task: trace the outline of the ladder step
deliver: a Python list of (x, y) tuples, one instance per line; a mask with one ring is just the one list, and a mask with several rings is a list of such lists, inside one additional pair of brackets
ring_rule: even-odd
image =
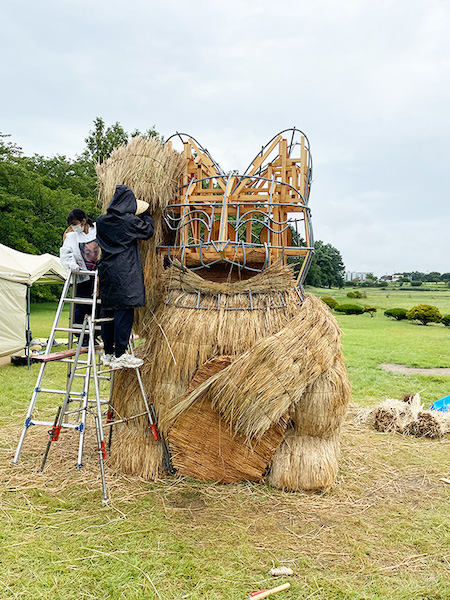
[[(38, 392), (51, 393), (60, 394), (64, 394), (68, 393), (66, 389), (62, 390), (58, 389), (42, 388), (38, 388), (37, 390)], [(74, 396), (81, 397), (83, 393), (79, 392), (71, 391), (70, 394)]]
[[(31, 425), (40, 425), (53, 427), (54, 426), (54, 422), (50, 421), (38, 421), (33, 419), (32, 418), (28, 424)], [(61, 423), (61, 428), (77, 429), (81, 426), (78, 424)]]
[[(81, 332), (81, 326), (79, 327), (75, 327), (75, 326), (71, 328), (67, 327), (59, 327), (55, 328), (55, 331), (59, 331), (71, 333), (80, 334)], [(102, 329), (100, 327), (96, 327), (93, 329), (97, 332), (98, 332)], [(89, 335), (89, 329), (85, 329), (85, 335)]]
[[(77, 350), (76, 348), (72, 348), (72, 349), (59, 352), (52, 353), (33, 356), (33, 360), (38, 360), (43, 362), (47, 362), (56, 360), (60, 360), (75, 355)], [(82, 347), (80, 353), (83, 354), (88, 352), (88, 346)], [(103, 348), (103, 344), (99, 344), (95, 346), (95, 350), (99, 350)]]
[[(102, 375), (98, 375), (98, 371), (97, 373), (97, 378), (98, 380), (102, 380), (109, 381), (110, 379), (110, 377)], [(74, 378), (80, 378), (85, 379), (87, 375), (79, 373), (75, 373), (74, 376)]]
[[(66, 297), (63, 302), (82, 304), (86, 304), (93, 305), (94, 303), (93, 299), (89, 298), (81, 297), (73, 297), (75, 298)], [(101, 303), (100, 299), (96, 299), (96, 304), (100, 304)]]
[[(59, 361), (66, 363), (74, 363), (75, 361), (75, 359), (71, 358), (63, 358)], [(80, 368), (83, 368), (87, 366), (88, 365), (88, 361), (77, 360), (79, 366), (80, 364)]]

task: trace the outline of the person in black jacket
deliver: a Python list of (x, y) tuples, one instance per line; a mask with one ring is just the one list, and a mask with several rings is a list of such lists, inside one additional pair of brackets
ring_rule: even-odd
[(113, 368), (127, 367), (132, 368), (142, 365), (143, 361), (126, 353), (134, 318), (134, 308), (145, 306), (145, 290), (142, 263), (137, 239), (145, 240), (150, 238), (154, 231), (154, 222), (148, 211), (149, 204), (137, 199), (131, 189), (125, 185), (118, 185), (105, 213), (97, 218), (97, 240), (102, 252), (98, 265), (99, 279), (99, 292), (102, 308), (102, 317), (113, 317), (115, 321), (102, 323), (102, 335), (105, 353), (102, 359), (103, 364), (109, 365)]

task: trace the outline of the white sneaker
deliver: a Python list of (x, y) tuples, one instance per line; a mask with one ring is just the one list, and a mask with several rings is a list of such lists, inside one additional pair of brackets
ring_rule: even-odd
[(115, 369), (126, 368), (135, 368), (139, 367), (143, 365), (143, 360), (132, 356), (129, 354), (125, 353), (118, 358), (113, 357), (110, 363), (111, 368)]
[(105, 355), (101, 356), (101, 363), (106, 366), (110, 366), (111, 364), (111, 362), (114, 357), (114, 355), (112, 354), (103, 354)]

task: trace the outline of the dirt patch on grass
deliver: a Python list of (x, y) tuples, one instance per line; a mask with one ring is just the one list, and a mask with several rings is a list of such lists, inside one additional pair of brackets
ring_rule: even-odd
[(418, 368), (408, 367), (404, 365), (392, 363), (382, 363), (378, 366), (380, 366), (382, 370), (390, 372), (397, 374), (410, 375), (422, 375), (439, 376), (443, 376), (450, 377), (450, 368)]

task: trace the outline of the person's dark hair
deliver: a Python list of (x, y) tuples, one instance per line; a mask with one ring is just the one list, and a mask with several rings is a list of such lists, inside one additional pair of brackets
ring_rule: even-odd
[(76, 208), (69, 213), (67, 221), (70, 226), (74, 220), (79, 221), (81, 222), (84, 218), (85, 219), (89, 226), (93, 226), (93, 222), (91, 218), (88, 216), (86, 214), (82, 209)]

